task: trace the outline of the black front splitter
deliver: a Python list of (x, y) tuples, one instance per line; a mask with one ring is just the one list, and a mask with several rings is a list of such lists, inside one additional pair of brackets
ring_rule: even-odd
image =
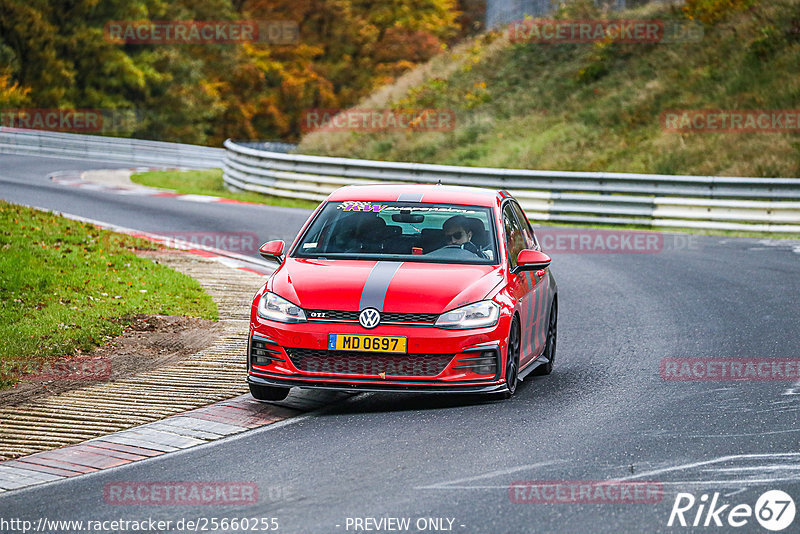
[(506, 384), (480, 385), (452, 386), (404, 385), (387, 383), (387, 385), (367, 383), (354, 383), (350, 382), (334, 383), (324, 381), (302, 380), (286, 380), (248, 375), (247, 382), (256, 385), (289, 388), (293, 387), (342, 391), (367, 392), (419, 393), (446, 393), (457, 394), (480, 393), (498, 393), (507, 391)]

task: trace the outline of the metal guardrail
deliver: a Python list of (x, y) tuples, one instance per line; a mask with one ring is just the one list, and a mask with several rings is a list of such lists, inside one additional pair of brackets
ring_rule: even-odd
[(800, 233), (800, 178), (756, 178), (523, 170), (390, 162), (279, 153), (257, 149), (226, 140), (223, 179), (231, 189), (254, 191), (271, 195), (321, 201), (332, 191), (344, 185), (383, 182), (418, 183), (437, 183), (509, 190), (520, 202), (531, 218), (538, 222), (556, 222), (751, 231), (757, 232)]
[(220, 168), (225, 153), (225, 149), (184, 144), (121, 138), (0, 127), (0, 154), (32, 155), (84, 159), (94, 159), (127, 163), (199, 168)]
[(272, 152), (287, 153), (293, 151), (298, 146), (295, 144), (270, 141), (263, 141), (259, 142), (238, 142), (239, 145), (250, 148)]
[(517, 197), (530, 216), (538, 222), (556, 222), (732, 230), (783, 233), (800, 233), (800, 179), (691, 176), (523, 170), (405, 163), (287, 154), (293, 145), (278, 143), (239, 144), (227, 139), (224, 149), (174, 143), (7, 128), (0, 129), (0, 154), (38, 155), (193, 168), (223, 168), (223, 178), (229, 187), (280, 196), (320, 201), (338, 187), (352, 184), (386, 182), (464, 185), (508, 190)]

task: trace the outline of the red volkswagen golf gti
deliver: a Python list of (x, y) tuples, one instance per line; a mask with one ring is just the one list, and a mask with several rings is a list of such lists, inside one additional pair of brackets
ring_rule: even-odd
[(528, 373), (549, 374), (554, 366), (557, 328), (557, 287), (549, 268), (550, 258), (541, 251), (532, 228), (516, 200), (508, 192), (437, 185), (348, 186), (335, 191), (315, 210), (285, 254), (285, 242), (272, 240), (261, 247), (261, 254), (281, 264), (252, 301), (248, 355), (248, 380), (252, 395), (259, 400), (282, 400), (292, 387), (366, 391), (490, 393), (507, 398), (513, 394), (520, 379)]

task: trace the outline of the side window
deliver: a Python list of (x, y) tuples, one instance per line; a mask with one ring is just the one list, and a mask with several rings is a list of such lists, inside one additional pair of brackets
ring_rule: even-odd
[(521, 224), (523, 234), (527, 243), (525, 248), (536, 248), (537, 246), (535, 235), (526, 216), (519, 205), (515, 202), (510, 202), (514, 212)]
[(522, 228), (513, 211), (512, 204), (508, 203), (503, 209), (503, 221), (505, 233), (507, 249), (509, 258), (509, 263), (512, 268), (516, 267), (516, 260), (519, 252), (526, 247), (525, 238)]

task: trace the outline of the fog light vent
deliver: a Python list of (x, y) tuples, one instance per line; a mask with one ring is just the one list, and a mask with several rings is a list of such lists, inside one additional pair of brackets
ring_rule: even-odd
[(482, 351), (479, 356), (471, 356), (458, 358), (457, 363), (452, 369), (468, 369), (478, 374), (487, 375), (497, 375), (497, 353), (495, 349)]
[(251, 365), (255, 365), (264, 366), (269, 365), (275, 362), (284, 362), (281, 351), (277, 350), (278, 346), (271, 342), (261, 339), (253, 337), (251, 341), (250, 359)]

